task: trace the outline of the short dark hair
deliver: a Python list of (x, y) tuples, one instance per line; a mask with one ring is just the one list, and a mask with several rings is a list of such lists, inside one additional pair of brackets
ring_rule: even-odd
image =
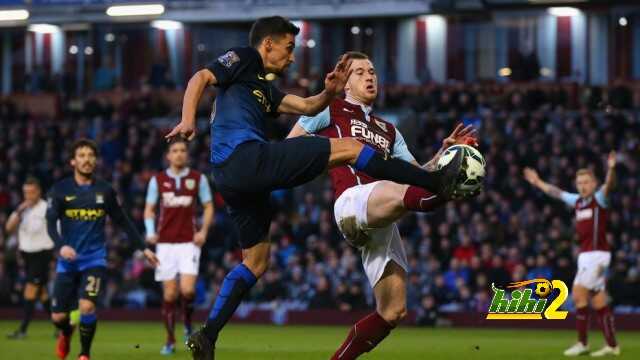
[(32, 176), (27, 176), (25, 180), (23, 185), (31, 185), (41, 188), (41, 186), (40, 182), (36, 177)]
[(83, 138), (76, 140), (73, 144), (71, 150), (70, 157), (72, 160), (75, 156), (77, 150), (84, 147), (87, 147), (91, 149), (96, 157), (99, 155), (98, 150), (98, 148), (95, 142), (89, 139)]
[(188, 148), (188, 143), (186, 139), (182, 137), (178, 136), (171, 138), (166, 149), (167, 153), (171, 149), (174, 144), (182, 143), (183, 144)]
[(271, 36), (280, 36), (288, 34), (298, 35), (300, 29), (287, 19), (280, 16), (273, 16), (269, 17), (263, 17), (256, 20), (252, 26), (249, 35), (249, 42), (252, 47), (258, 47), (264, 38)]
[(347, 59), (348, 60), (364, 60), (369, 59), (369, 56), (366, 54), (362, 52), (356, 51), (350, 51), (346, 53)]

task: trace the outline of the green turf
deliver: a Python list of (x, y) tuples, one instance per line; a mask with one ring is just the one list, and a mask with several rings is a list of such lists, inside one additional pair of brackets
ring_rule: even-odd
[[(563, 359), (562, 351), (575, 341), (575, 333), (571, 331), (460, 329), (423, 329), (406, 327), (397, 329), (373, 352), (360, 358), (365, 359), (411, 360), (422, 359), (450, 359), (461, 360), (484, 359)], [(233, 359), (254, 360), (278, 359), (295, 360), (327, 360), (340, 343), (348, 331), (348, 327), (254, 326), (234, 325), (226, 328), (219, 339), (217, 360)], [(162, 325), (158, 323), (103, 322), (99, 322), (93, 354), (93, 360), (148, 359), (166, 359), (158, 353), (164, 336)], [(26, 339), (17, 341), (7, 340), (4, 335), (17, 327), (17, 322), (0, 321), (0, 359), (22, 360), (54, 359), (53, 352), (54, 343), (52, 326), (44, 322), (34, 322)], [(618, 337), (622, 347), (622, 359), (640, 359), (640, 332), (620, 332)], [(591, 332), (592, 349), (603, 345), (602, 335), (597, 332)], [(181, 345), (173, 359), (190, 359)], [(79, 348), (77, 333), (72, 346), (72, 355), (76, 355)]]

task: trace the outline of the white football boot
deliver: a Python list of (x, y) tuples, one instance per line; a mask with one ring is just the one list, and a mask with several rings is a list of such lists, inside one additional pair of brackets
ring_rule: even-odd
[(615, 356), (619, 356), (621, 351), (620, 350), (620, 346), (610, 347), (612, 346), (605, 345), (604, 347), (597, 351), (591, 353), (590, 355), (593, 357), (601, 357), (611, 355)]
[(577, 356), (586, 354), (590, 351), (588, 345), (585, 345), (580, 342), (578, 342), (566, 350), (564, 351), (564, 355), (567, 356)]

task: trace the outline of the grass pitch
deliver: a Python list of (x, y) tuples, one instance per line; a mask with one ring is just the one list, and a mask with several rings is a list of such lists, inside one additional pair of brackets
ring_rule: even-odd
[[(361, 359), (400, 360), (417, 360), (528, 359), (565, 359), (561, 352), (575, 341), (575, 331), (529, 330), (451, 329), (433, 329), (402, 327), (397, 329), (373, 352), (363, 355)], [(219, 339), (216, 359), (268, 360), (328, 360), (348, 332), (348, 327), (336, 327), (231, 325), (224, 329)], [(164, 339), (162, 323), (136, 323), (99, 321), (92, 354), (92, 360), (190, 359), (184, 347), (179, 344), (176, 355), (167, 357), (158, 354)], [(7, 340), (4, 335), (15, 329), (18, 322), (0, 321), (0, 359), (23, 360), (55, 359), (54, 352), (53, 326), (48, 322), (34, 322), (26, 339), (14, 341)], [(622, 355), (617, 359), (640, 359), (640, 332), (619, 332), (618, 339), (622, 348)], [(599, 349), (603, 344), (602, 334), (593, 330), (590, 335), (592, 349)], [(79, 340), (75, 332), (69, 359), (75, 359), (79, 350)], [(178, 327), (177, 334), (181, 334), (182, 329)]]

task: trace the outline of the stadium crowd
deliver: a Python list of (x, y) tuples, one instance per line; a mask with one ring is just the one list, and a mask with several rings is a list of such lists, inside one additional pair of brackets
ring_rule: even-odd
[[(480, 146), (488, 164), (484, 192), (473, 200), (450, 203), (432, 214), (408, 215), (399, 223), (409, 258), (408, 308), (415, 312), (418, 324), (432, 325), (442, 312), (463, 310), (485, 312), (492, 297), (491, 285), (537, 277), (560, 279), (572, 284), (577, 248), (574, 240), (573, 211), (525, 183), (521, 174), (524, 166), (536, 167), (543, 178), (569, 191), (575, 191), (573, 180), (577, 168), (592, 166), (602, 180), (605, 154), (614, 148), (619, 151), (618, 184), (611, 197), (609, 237), (614, 249), (609, 285), (616, 312), (640, 312), (640, 189), (638, 174), (640, 163), (640, 96), (624, 84), (601, 88), (536, 83), (526, 84), (476, 84), (388, 86), (382, 91), (376, 111), (398, 114), (399, 126), (417, 159), (424, 162), (431, 158), (456, 122), (463, 121), (478, 127)], [(117, 106), (97, 94), (81, 98), (61, 98), (57, 117), (41, 117), (19, 108), (9, 97), (0, 98), (0, 225), (21, 201), (20, 186), (27, 175), (39, 177), (45, 188), (68, 173), (69, 144), (80, 136), (95, 139), (100, 147), (99, 174), (113, 184), (141, 230), (146, 184), (154, 172), (164, 167), (164, 132), (176, 119), (177, 109), (159, 98), (149, 89), (126, 94)], [(277, 211), (270, 231), (273, 245), (271, 268), (250, 294), (252, 306), (310, 309), (331, 308), (346, 311), (371, 307), (372, 293), (362, 269), (358, 252), (343, 241), (333, 219), (333, 193), (327, 176), (294, 190), (273, 192)], [(162, 294), (143, 258), (133, 255), (125, 236), (108, 227), (109, 249), (109, 279), (102, 307), (134, 307), (159, 306)], [(211, 303), (227, 271), (241, 260), (235, 232), (223, 208), (223, 200), (217, 195), (215, 223), (204, 248), (196, 302), (205, 309)], [(0, 307), (19, 304), (23, 274), (15, 238), (0, 232)], [(204, 119), (199, 134), (191, 145), (191, 166), (208, 174), (209, 134)], [(295, 119), (284, 116), (268, 130), (274, 138), (283, 138)], [(211, 106), (203, 106), (198, 116), (206, 119)]]

